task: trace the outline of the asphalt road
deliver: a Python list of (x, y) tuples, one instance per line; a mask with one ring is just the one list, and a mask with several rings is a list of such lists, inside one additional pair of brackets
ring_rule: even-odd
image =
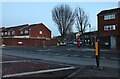
[[(78, 57), (88, 57), (95, 58), (95, 48), (82, 47), (78, 48), (74, 45), (75, 46), (71, 45), (73, 46), (60, 46), (56, 47), (58, 46), (44, 47), (11, 47), (3, 48), (4, 51), (4, 49), (7, 50), (14, 50), (21, 51), (25, 51), (30, 52), (28, 51), (32, 52), (31, 51), (40, 53), (44, 54), (59, 55), (73, 56)], [(120, 50), (112, 50), (104, 49), (100, 49), (100, 57), (104, 59), (104, 58), (118, 60), (118, 52), (120, 52)]]
[[(79, 65), (87, 66), (90, 65), (96, 65), (96, 62), (94, 54), (95, 50), (94, 49), (82, 48), (79, 49), (75, 47), (66, 46), (64, 47), (11, 47), (3, 48), (2, 53), (2, 54), (11, 55), (24, 57), (29, 58), (42, 60), (55, 62), (62, 63), (70, 64)], [(109, 52), (111, 51), (108, 50), (103, 50), (101, 51), (106, 51), (107, 53), (102, 55), (104, 56), (111, 57), (111, 56), (115, 58), (116, 58), (116, 60), (112, 60), (102, 57), (100, 60), (100, 66), (105, 67), (118, 68), (118, 60), (117, 55), (113, 55), (108, 53)]]

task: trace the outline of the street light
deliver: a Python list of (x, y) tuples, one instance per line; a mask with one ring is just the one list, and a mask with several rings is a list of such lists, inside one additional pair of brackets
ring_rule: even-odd
[(90, 37), (91, 25), (90, 23), (89, 25), (89, 44), (91, 47), (91, 41), (92, 39)]
[(91, 30), (91, 24), (89, 24), (89, 33)]

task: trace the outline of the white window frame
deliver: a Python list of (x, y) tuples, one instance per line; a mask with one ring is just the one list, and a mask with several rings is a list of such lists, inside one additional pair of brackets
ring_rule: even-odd
[(15, 33), (15, 31), (12, 31), (12, 35), (16, 34)]
[(2, 33), (2, 37), (4, 35), (3, 31)]
[(10, 35), (10, 31), (9, 30), (8, 35)]
[(115, 14), (109, 14), (104, 16), (104, 20), (116, 19), (115, 18)]
[(25, 29), (24, 34), (28, 34), (28, 30), (26, 30)]
[(108, 25), (104, 26), (104, 31), (112, 30), (116, 30), (116, 25)]
[(5, 32), (5, 36), (6, 35), (9, 33)]
[(20, 34), (23, 34), (23, 31), (20, 31)]

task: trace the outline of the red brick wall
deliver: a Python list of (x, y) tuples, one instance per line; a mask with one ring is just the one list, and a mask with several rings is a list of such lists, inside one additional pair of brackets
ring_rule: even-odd
[[(99, 32), (98, 33), (100, 37), (103, 36), (115, 35), (119, 35), (118, 34), (120, 35), (120, 31), (119, 32), (120, 26), (118, 24), (118, 17), (116, 15), (116, 19), (112, 20), (104, 20), (104, 16), (98, 16), (98, 30)], [(112, 25), (113, 24), (117, 24), (116, 29), (117, 30), (104, 31), (104, 26), (107, 25)]]
[[(53, 39), (49, 40), (41, 39), (37, 39), (23, 38), (4, 38), (4, 44), (7, 46), (52, 46), (57, 45), (57, 40), (51, 40)], [(24, 44), (18, 44), (18, 42), (22, 42)]]
[(117, 44), (117, 49), (119, 49), (120, 51), (120, 36), (117, 36), (117, 40), (116, 38)]
[[(110, 37), (108, 36), (104, 37), (100, 37), (100, 48), (110, 48)], [(109, 43), (109, 45), (105, 45), (105, 43)]]
[(118, 23), (117, 27), (118, 31), (118, 35), (120, 35), (120, 12), (117, 17), (118, 17), (118, 20), (117, 23), (118, 21), (117, 25)]
[[(51, 31), (46, 28), (47, 27), (41, 24), (39, 24), (36, 26), (31, 27), (30, 37), (42, 37), (51, 38)], [(40, 31), (42, 31), (42, 34), (40, 34)]]
[(0, 38), (0, 47), (2, 44), (2, 38)]
[[(98, 34), (100, 38), (100, 43), (101, 41), (100, 45), (101, 43), (101, 47), (105, 47), (104, 43), (106, 42), (104, 41), (109, 41), (110, 43), (110, 37), (108, 36), (116, 36), (117, 40), (116, 38), (116, 42), (117, 46), (116, 46), (119, 50), (120, 46), (120, 40), (119, 42), (120, 36), (120, 13), (118, 13), (117, 12), (116, 17), (115, 19), (108, 20), (104, 20), (104, 14), (99, 14), (98, 17)], [(104, 31), (104, 26), (107, 25), (114, 25), (112, 24), (116, 25), (116, 30), (114, 30)], [(105, 13), (108, 14), (110, 13)], [(109, 37), (109, 38), (108, 39), (108, 37)], [(109, 47), (110, 49), (110, 46)]]

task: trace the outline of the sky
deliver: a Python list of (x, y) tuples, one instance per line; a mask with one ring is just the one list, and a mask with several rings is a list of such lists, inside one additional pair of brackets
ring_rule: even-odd
[[(55, 24), (52, 19), (52, 14), (51, 12), (53, 9), (55, 7), (62, 4), (66, 4), (70, 6), (73, 10), (77, 7), (80, 7), (84, 9), (85, 11), (89, 16), (89, 18), (91, 26), (91, 30), (88, 29), (90, 28), (87, 28), (87, 31), (92, 31), (97, 30), (97, 15), (100, 11), (110, 9), (117, 8), (118, 6), (118, 2), (2, 2), (2, 7), (0, 5), (0, 8), (2, 8), (2, 17), (1, 15), (0, 18), (2, 18), (2, 25), (0, 26), (8, 27), (20, 25), (27, 24), (32, 24), (43, 23), (51, 30), (53, 35), (56, 36), (60, 35), (60, 34)], [(77, 31), (74, 25), (73, 27), (73, 31), (75, 32)]]

